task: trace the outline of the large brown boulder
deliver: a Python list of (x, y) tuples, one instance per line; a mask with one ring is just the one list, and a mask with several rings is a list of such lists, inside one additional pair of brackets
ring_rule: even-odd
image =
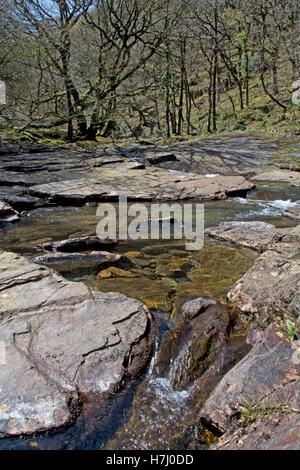
[(108, 293), (92, 292), (82, 283), (68, 282), (54, 271), (12, 253), (0, 252), (0, 338), (2, 349), (5, 348), (5, 357), (0, 368), (0, 436), (11, 436), (48, 430), (67, 425), (75, 419), (85, 396), (96, 396), (107, 397), (117, 388), (131, 378), (136, 378), (146, 364), (151, 351), (151, 317), (148, 310), (142, 303), (118, 293)]
[(167, 373), (175, 390), (185, 390), (192, 385), (197, 388), (198, 404), (205, 399), (227, 370), (235, 364), (250, 349), (245, 343), (245, 333), (247, 325), (238, 313), (233, 309), (210, 299), (199, 298), (186, 303), (182, 308), (184, 318), (175, 328), (170, 331), (161, 346), (157, 360), (156, 368), (158, 376), (162, 376)]
[(268, 250), (259, 257), (255, 262), (252, 268), (242, 277), (228, 293), (228, 298), (230, 302), (239, 308), (242, 312), (250, 315), (253, 319), (257, 319), (262, 324), (266, 325), (275, 320), (290, 319), (294, 321), (300, 316), (300, 258), (293, 253), (289, 256), (286, 252), (280, 253), (276, 251)]
[(279, 330), (277, 324), (271, 324), (265, 331), (250, 335), (248, 342), (254, 343), (252, 350), (224, 376), (202, 408), (199, 415), (203, 424), (217, 433), (223, 435), (219, 442), (213, 447), (219, 449), (249, 449), (300, 448), (300, 381), (299, 377), (300, 369), (300, 362), (295, 355), (295, 347), (287, 335)]

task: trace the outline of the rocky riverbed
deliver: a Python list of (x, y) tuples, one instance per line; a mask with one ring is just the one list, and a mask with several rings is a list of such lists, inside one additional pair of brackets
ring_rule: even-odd
[[(146, 144), (125, 148), (117, 145), (85, 151), (26, 146), (1, 146), (0, 227), (0, 303), (1, 341), (6, 347), (6, 365), (0, 365), (1, 404), (0, 409), (0, 448), (22, 448), (193, 449), (300, 449), (299, 364), (296, 337), (291, 336), (288, 325), (300, 325), (300, 232), (295, 215), (300, 207), (297, 173), (266, 181), (265, 167), (277, 147), (250, 138), (237, 138), (224, 142), (215, 140), (199, 145), (176, 144), (164, 148)], [(139, 200), (184, 200), (205, 201), (206, 241), (201, 251), (187, 252), (183, 240), (160, 241), (100, 240), (95, 236), (97, 202), (116, 199), (120, 194)], [(254, 192), (253, 175), (262, 173)]]

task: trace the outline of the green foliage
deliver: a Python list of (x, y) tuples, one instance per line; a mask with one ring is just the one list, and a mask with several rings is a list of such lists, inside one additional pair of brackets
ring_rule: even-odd
[(279, 403), (274, 406), (270, 406), (267, 402), (263, 403), (262, 404), (262, 400), (259, 400), (253, 403), (252, 403), (244, 397), (242, 397), (244, 404), (240, 406), (240, 411), (241, 415), (242, 423), (246, 426), (257, 420), (274, 413), (279, 412), (285, 412), (288, 410), (288, 406)]
[(296, 336), (297, 337), (296, 331), (297, 329), (297, 325), (291, 321), (290, 320), (286, 320), (286, 327), (282, 327), (279, 329), (289, 335), (290, 339), (293, 343), (294, 340)]

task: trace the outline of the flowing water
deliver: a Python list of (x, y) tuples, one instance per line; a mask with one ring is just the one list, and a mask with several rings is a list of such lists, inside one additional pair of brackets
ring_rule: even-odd
[[(206, 240), (201, 251), (186, 251), (183, 241), (123, 241), (114, 251), (125, 256), (114, 266), (122, 270), (118, 278), (107, 272), (107, 265), (74, 270), (71, 265), (64, 266), (62, 274), (69, 279), (85, 282), (93, 290), (106, 291), (118, 291), (142, 301), (152, 310), (158, 326), (155, 353), (145, 375), (112, 398), (108, 407), (103, 410), (100, 402), (87, 405), (75, 424), (68, 429), (51, 434), (25, 438), (5, 439), (0, 442), (0, 449), (12, 448), (65, 449), (181, 449), (197, 447), (194, 424), (195, 414), (191, 390), (174, 391), (174, 375), (184, 362), (180, 354), (170, 365), (163, 377), (156, 366), (157, 355), (168, 330), (180, 321), (181, 306), (184, 302), (199, 297), (209, 297), (225, 302), (228, 290), (254, 264), (257, 254), (251, 251), (227, 244)], [(35, 210), (25, 215), (20, 222), (0, 227), (0, 248), (13, 251), (31, 257), (36, 256), (36, 245), (44, 242), (61, 240), (70, 237), (95, 234), (97, 222), (95, 204), (78, 208), (54, 207)], [(299, 189), (275, 184), (271, 185), (260, 185), (246, 198), (232, 198), (225, 201), (213, 201), (205, 204), (205, 227), (215, 226), (223, 221), (238, 220), (261, 220), (283, 227), (296, 225), (294, 221), (282, 215), (287, 208), (300, 204)]]

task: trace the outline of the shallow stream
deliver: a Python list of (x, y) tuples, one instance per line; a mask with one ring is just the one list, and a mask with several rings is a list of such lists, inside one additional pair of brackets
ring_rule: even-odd
[[(192, 397), (189, 390), (175, 391), (173, 387), (173, 378), (177, 368), (182, 366), (179, 356), (162, 377), (156, 366), (156, 358), (165, 333), (181, 319), (181, 304), (198, 297), (210, 297), (225, 303), (227, 292), (234, 284), (253, 264), (258, 255), (253, 251), (207, 239), (201, 251), (186, 251), (183, 241), (128, 241), (121, 243), (114, 251), (125, 256), (114, 267), (120, 269), (119, 274), (109, 272), (109, 266), (88, 267), (74, 270), (70, 264), (60, 268), (64, 276), (75, 281), (83, 281), (92, 289), (106, 292), (117, 291), (141, 300), (151, 309), (158, 325), (155, 353), (145, 375), (112, 398), (109, 406), (104, 412), (101, 405), (90, 408), (88, 404), (75, 424), (68, 429), (46, 435), (25, 438), (7, 439), (0, 441), (0, 449), (153, 449), (175, 449), (200, 448), (194, 427), (195, 420)], [(97, 222), (95, 205), (88, 205), (79, 208), (69, 207), (58, 207), (38, 209), (24, 215), (20, 222), (0, 228), (0, 248), (33, 257), (37, 254), (35, 246), (41, 243), (86, 235), (94, 235)], [(259, 185), (246, 199), (234, 198), (223, 201), (213, 201), (205, 204), (205, 226), (209, 227), (217, 225), (222, 221), (243, 220), (260, 220), (284, 227), (296, 225), (294, 221), (282, 215), (285, 209), (300, 204), (299, 189), (273, 183), (273, 185)]]

